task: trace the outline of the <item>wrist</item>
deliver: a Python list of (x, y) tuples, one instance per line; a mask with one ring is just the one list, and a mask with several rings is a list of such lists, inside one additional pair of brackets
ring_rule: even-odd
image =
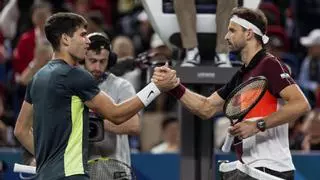
[(256, 121), (256, 127), (259, 131), (264, 132), (266, 129), (266, 123), (264, 119), (260, 119)]
[(173, 96), (177, 99), (180, 99), (184, 94), (186, 90), (186, 87), (184, 86), (180, 83), (179, 85), (167, 92), (169, 93), (169, 94)]
[(161, 92), (160, 91), (158, 87), (152, 82), (150, 83), (140, 91), (137, 94), (138, 97), (144, 105), (146, 107), (157, 97), (159, 96)]

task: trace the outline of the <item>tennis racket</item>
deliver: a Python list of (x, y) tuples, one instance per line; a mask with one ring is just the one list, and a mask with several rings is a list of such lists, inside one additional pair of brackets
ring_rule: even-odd
[(93, 180), (107, 180), (105, 179), (112, 180), (136, 180), (136, 177), (131, 167), (127, 164), (118, 160), (109, 158), (102, 157), (102, 158), (95, 159), (91, 160), (88, 162), (90, 179)]
[[(262, 76), (258, 76), (250, 79), (242, 83), (233, 90), (228, 96), (224, 105), (223, 110), (227, 118), (229, 118), (230, 122), (232, 126), (239, 122), (241, 122), (251, 109), (253, 109), (255, 105), (259, 102), (265, 93), (267, 89), (267, 85), (268, 83), (266, 78)], [(233, 143), (234, 137), (228, 132), (227, 137), (226, 135), (225, 141), (222, 147), (222, 152), (229, 152)]]
[(35, 178), (36, 176), (36, 167), (32, 166), (24, 165), (16, 163), (14, 165), (13, 172), (19, 173), (19, 178), (25, 180), (30, 180)]

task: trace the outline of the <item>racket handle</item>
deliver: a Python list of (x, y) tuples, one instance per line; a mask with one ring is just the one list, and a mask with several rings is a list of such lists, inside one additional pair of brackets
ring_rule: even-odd
[(16, 163), (14, 165), (13, 172), (19, 172), (23, 173), (36, 174), (36, 167), (24, 165)]
[(228, 132), (223, 145), (221, 149), (223, 152), (230, 152), (231, 147), (233, 143), (234, 137), (233, 135), (232, 135)]

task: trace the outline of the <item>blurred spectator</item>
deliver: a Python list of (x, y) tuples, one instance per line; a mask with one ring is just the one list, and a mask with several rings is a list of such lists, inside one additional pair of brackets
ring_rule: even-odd
[(305, 1), (297, 0), (292, 0), (293, 8), (295, 15), (297, 26), (298, 30), (298, 38), (302, 36), (304, 36), (308, 34), (311, 30), (320, 28), (320, 23), (316, 23), (319, 18), (320, 20), (320, 1), (318, 0), (309, 0)]
[(316, 110), (313, 110), (307, 114), (303, 122), (302, 129), (302, 131), (305, 135), (302, 144), (302, 150), (306, 152), (310, 151), (311, 150), (320, 150), (320, 113), (319, 109), (314, 109)]
[(137, 31), (138, 31), (133, 38), (134, 46), (138, 54), (142, 52), (144, 52), (150, 49), (150, 44), (151, 38), (154, 32), (152, 27), (148, 19), (148, 17), (145, 11), (143, 11), (137, 16), (138, 22), (138, 27)]
[(272, 25), (268, 26), (267, 34), (269, 38), (269, 43), (267, 44), (267, 48), (270, 52), (271, 53), (277, 57), (283, 62), (285, 63), (290, 71), (293, 78), (296, 78), (298, 74), (299, 70), (299, 62), (296, 56), (289, 52), (290, 48), (290, 44), (289, 39), (284, 28), (282, 26), (276, 25)]
[(47, 42), (44, 31), (44, 27), (46, 19), (51, 15), (51, 9), (50, 4), (46, 3), (42, 3), (40, 4), (35, 4), (32, 8), (32, 21), (34, 25), (34, 28), (27, 32), (23, 33), (14, 51), (13, 63), (13, 67), (14, 73), (19, 74), (21, 74), (32, 60), (34, 56), (34, 51), (37, 45), (42, 43)]
[[(130, 60), (134, 59), (135, 55), (135, 48), (134, 50), (133, 42), (128, 37), (124, 36), (119, 36), (115, 38), (114, 38), (112, 42), (112, 49), (114, 53), (118, 56), (118, 60), (117, 63), (121, 63), (123, 61)], [(137, 92), (141, 89), (141, 70), (138, 68), (134, 68), (133, 70), (122, 72), (121, 77), (129, 81), (134, 87)]]
[(259, 7), (259, 9), (261, 9), (266, 16), (268, 20), (268, 25), (281, 25), (280, 12), (279, 8), (274, 3), (270, 2), (262, 2)]
[(118, 0), (117, 3), (117, 9), (120, 14), (130, 13), (133, 9), (134, 9), (136, 0)]
[(102, 13), (104, 22), (106, 25), (111, 26), (112, 24), (112, 16), (113, 8), (115, 1), (109, 0), (66, 0), (67, 3), (69, 7), (70, 11), (80, 14), (85, 16), (85, 15), (91, 11), (98, 10)]
[(15, 145), (15, 142), (13, 136), (13, 127), (9, 125), (13, 123), (8, 122), (8, 119), (5, 119), (6, 112), (5, 101), (5, 90), (3, 85), (0, 85), (0, 147), (3, 146), (10, 146)]
[(178, 119), (175, 117), (167, 117), (162, 123), (162, 134), (163, 142), (160, 144), (156, 146), (151, 149), (151, 153), (157, 154), (164, 153), (175, 153), (179, 152), (180, 146), (180, 129)]
[(51, 45), (48, 43), (44, 43), (38, 45), (35, 50), (35, 55), (34, 59), (30, 62), (27, 68), (23, 71), (21, 75), (16, 76), (16, 82), (19, 84), (24, 85), (26, 86), (32, 78), (35, 73), (41, 68), (45, 65), (46, 65), (49, 60), (51, 60), (53, 53), (53, 51)]
[(100, 11), (91, 11), (86, 14), (87, 19), (88, 23), (88, 27), (87, 29), (88, 33), (98, 32), (102, 32), (105, 33), (105, 26), (103, 16)]
[(171, 51), (164, 43), (161, 39), (159, 35), (156, 33), (154, 33), (151, 38), (150, 44), (151, 50), (150, 48), (150, 53), (156, 54), (160, 54), (167, 57), (171, 57), (172, 56), (172, 52)]
[(10, 0), (2, 10), (0, 14), (0, 30), (4, 37), (11, 39), (13, 39), (16, 34), (17, 29), (17, 25), (20, 13), (19, 14), (18, 4), (18, 0)]
[(308, 96), (310, 103), (314, 105), (317, 94), (320, 92), (320, 75), (319, 77), (320, 71), (320, 29), (315, 29), (310, 32), (309, 35), (300, 39), (301, 44), (307, 48), (308, 53), (304, 60), (303, 60), (300, 72), (299, 81), (299, 83)]

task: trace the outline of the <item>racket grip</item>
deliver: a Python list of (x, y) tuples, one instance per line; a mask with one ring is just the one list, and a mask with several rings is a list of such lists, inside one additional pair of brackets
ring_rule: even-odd
[(223, 145), (221, 149), (223, 152), (230, 152), (231, 147), (233, 143), (234, 137), (233, 135), (232, 135), (228, 132)]
[(36, 174), (36, 167), (24, 165), (16, 163), (14, 165), (13, 172), (19, 172), (23, 173)]

